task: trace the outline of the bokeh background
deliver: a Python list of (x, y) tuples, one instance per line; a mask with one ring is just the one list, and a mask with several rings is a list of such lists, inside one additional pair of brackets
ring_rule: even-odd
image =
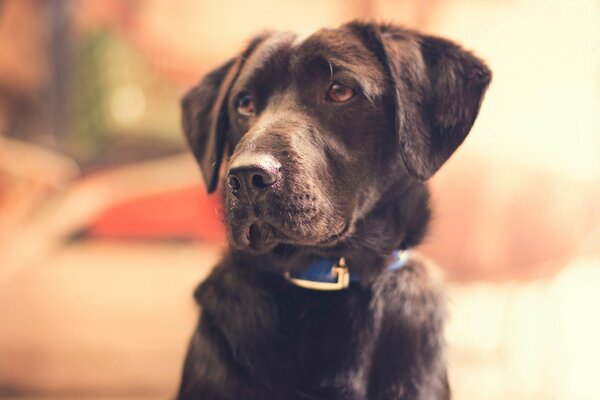
[(355, 0), (255, 1), (146, 0), (0, 0), (0, 398), (105, 399), (166, 398), (174, 395), (187, 342), (198, 315), (191, 294), (194, 286), (206, 276), (224, 246), (217, 199), (206, 197), (199, 173), (184, 144), (179, 123), (179, 97), (203, 75), (242, 48), (248, 37), (266, 28), (306, 32), (358, 18), (393, 22), (457, 40), (486, 60), (495, 74), (479, 117), (466, 143), (432, 180), (435, 216), (430, 236), (420, 250), (439, 262), (445, 271), (450, 305), (448, 330), (450, 376), (455, 399), (586, 399), (600, 399), (598, 376), (600, 348), (600, 2), (596, 0)]

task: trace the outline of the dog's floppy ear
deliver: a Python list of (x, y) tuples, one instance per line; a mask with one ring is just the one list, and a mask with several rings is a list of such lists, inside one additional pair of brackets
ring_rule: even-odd
[(212, 193), (216, 189), (221, 162), (224, 155), (228, 122), (226, 102), (229, 90), (241, 65), (241, 58), (235, 58), (206, 75), (198, 85), (189, 90), (182, 100), (182, 123), (184, 132), (191, 149), (199, 164), (205, 181), (207, 192)]
[(389, 25), (378, 25), (354, 23), (353, 27), (366, 40), (375, 46), (375, 52), (388, 70), (394, 89), (394, 96), (396, 104), (396, 124), (401, 154), (408, 171), (414, 176), (422, 180), (430, 178), (452, 154), (467, 136), (477, 116), (486, 89), (491, 79), (491, 72), (481, 60), (452, 42), (441, 38), (421, 34)]
[(182, 111), (182, 123), (184, 132), (193, 153), (199, 163), (208, 193), (214, 192), (218, 184), (220, 168), (227, 144), (227, 133), (229, 129), (229, 119), (227, 109), (229, 92), (245, 61), (252, 52), (270, 34), (268, 32), (255, 37), (241, 55), (234, 58), (207, 74), (198, 85), (189, 90), (183, 98), (181, 103)]

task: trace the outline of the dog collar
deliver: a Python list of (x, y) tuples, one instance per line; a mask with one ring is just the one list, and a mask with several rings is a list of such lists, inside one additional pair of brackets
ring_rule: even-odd
[[(318, 259), (301, 272), (287, 273), (285, 275), (286, 279), (294, 285), (308, 289), (324, 291), (333, 291), (342, 290), (348, 288), (350, 283), (360, 281), (360, 275), (357, 273), (351, 273), (346, 264), (345, 258), (343, 257), (338, 260), (329, 258)], [(410, 250), (397, 250), (392, 252), (387, 270), (393, 272), (401, 269), (406, 265), (410, 257)]]

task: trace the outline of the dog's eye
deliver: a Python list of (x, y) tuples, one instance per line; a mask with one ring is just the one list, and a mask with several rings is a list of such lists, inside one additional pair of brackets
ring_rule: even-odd
[(255, 115), (255, 106), (254, 101), (252, 95), (248, 94), (243, 94), (237, 101), (237, 111), (241, 114), (246, 116)]
[(333, 102), (339, 103), (343, 103), (348, 101), (355, 96), (355, 91), (351, 88), (335, 81), (329, 88), (327, 92), (327, 99)]

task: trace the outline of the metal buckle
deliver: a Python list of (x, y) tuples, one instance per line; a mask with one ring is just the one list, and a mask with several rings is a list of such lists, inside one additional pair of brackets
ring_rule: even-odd
[(288, 272), (285, 273), (285, 278), (289, 281), (297, 286), (308, 289), (324, 291), (336, 291), (345, 289), (349, 287), (350, 279), (350, 274), (346, 265), (344, 257), (341, 257), (337, 264), (332, 267), (331, 274), (337, 278), (337, 282), (318, 282), (295, 278), (292, 278)]

